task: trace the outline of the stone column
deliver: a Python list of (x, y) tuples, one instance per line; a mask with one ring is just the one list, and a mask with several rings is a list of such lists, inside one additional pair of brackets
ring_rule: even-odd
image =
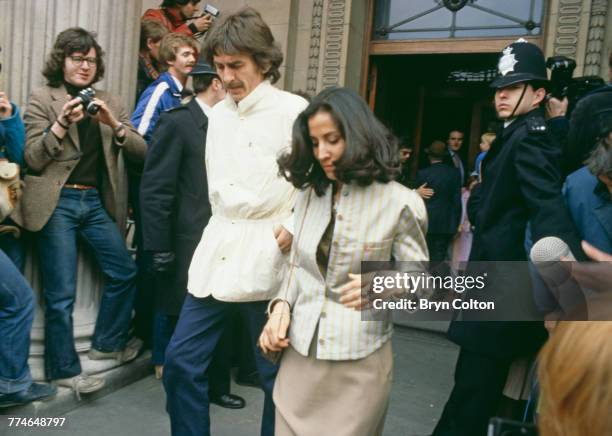
[[(121, 97), (128, 110), (132, 109), (136, 82), (137, 58), (142, 0), (19, 0), (0, 0), (0, 36), (2, 71), (0, 75), (0, 87), (24, 110), (31, 90), (43, 84), (42, 68), (57, 34), (68, 27), (79, 26), (96, 32), (98, 41), (105, 53), (106, 72), (104, 80), (95, 85), (101, 89), (107, 90)], [(92, 373), (103, 371), (115, 365), (113, 361), (90, 361), (86, 358), (97, 315), (103, 278), (93, 259), (80, 247), (78, 261), (77, 296), (73, 314), (76, 349), (80, 353), (84, 371)], [(26, 276), (37, 294), (38, 305), (32, 332), (30, 363), (33, 376), (37, 381), (44, 378), (44, 313), (41, 293), (42, 289), (36, 253), (30, 253), (26, 270)]]
[[(607, 51), (604, 43), (605, 39), (608, 8), (608, 0), (592, 0), (588, 37), (586, 49), (584, 75), (596, 75), (601, 76), (607, 62)], [(607, 81), (607, 76), (603, 78)]]

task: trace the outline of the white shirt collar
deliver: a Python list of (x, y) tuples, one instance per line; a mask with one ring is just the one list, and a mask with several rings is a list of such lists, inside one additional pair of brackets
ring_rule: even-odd
[(241, 115), (246, 113), (264, 98), (272, 91), (275, 89), (269, 80), (265, 79), (250, 93), (239, 102), (236, 104), (228, 91), (226, 98), (228, 99), (229, 104), (232, 109), (238, 111)]
[(171, 73), (170, 75), (174, 81), (177, 86), (179, 92), (182, 92), (183, 88), (183, 86), (179, 80), (174, 76)]
[(212, 109), (212, 107), (208, 106), (206, 103), (196, 96), (195, 99), (198, 104), (206, 116), (209, 117), (209, 114)]

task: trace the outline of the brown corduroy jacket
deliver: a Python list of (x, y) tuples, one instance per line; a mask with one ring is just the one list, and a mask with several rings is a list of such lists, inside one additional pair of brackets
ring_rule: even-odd
[[(23, 196), (19, 205), (11, 216), (19, 225), (31, 231), (39, 231), (47, 223), (58, 203), (61, 190), (79, 161), (80, 145), (76, 123), (70, 126), (65, 137), (60, 141), (49, 129), (60, 114), (62, 107), (69, 99), (66, 89), (62, 86), (55, 88), (46, 86), (32, 92), (24, 117), (26, 132), (25, 160), (28, 167)], [(127, 136), (122, 145), (117, 142), (111, 127), (100, 123), (100, 129), (104, 153), (105, 169), (100, 190), (104, 206), (124, 234), (127, 215), (127, 174), (123, 158), (143, 162), (146, 151), (146, 145), (143, 139), (132, 126), (127, 112), (118, 98), (106, 92), (96, 90), (96, 97), (106, 102), (110, 110), (117, 119), (126, 126)]]

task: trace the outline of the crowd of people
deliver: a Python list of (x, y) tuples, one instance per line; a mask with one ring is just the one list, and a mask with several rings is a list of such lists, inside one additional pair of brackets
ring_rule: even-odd
[[(104, 388), (104, 377), (83, 372), (74, 341), (72, 314), (77, 290), (77, 239), (85, 241), (105, 278), (88, 359), (130, 362), (148, 346), (157, 377), (163, 380), (172, 435), (210, 435), (210, 402), (230, 408), (245, 407), (245, 400), (229, 392), (232, 343), (251, 359), (264, 395), (261, 436), (324, 434), (355, 436), (382, 435), (393, 374), (392, 318), (364, 321), (363, 312), (370, 306), (362, 291), (368, 276), (360, 272), (362, 261), (409, 261), (436, 264), (451, 261), (452, 274), (463, 274), (468, 261), (528, 261), (531, 245), (552, 235), (564, 240), (577, 260), (593, 259), (600, 263), (572, 265), (574, 280), (603, 294), (610, 290), (612, 249), (612, 88), (608, 85), (581, 98), (569, 118), (567, 99), (550, 96), (544, 55), (537, 46), (521, 39), (507, 46), (499, 57), (499, 76), (491, 84), (500, 125), (496, 132), (482, 132), (480, 152), (472, 165), (460, 158), (465, 134), (456, 128), (427, 148), (428, 165), (413, 176), (406, 172), (410, 151), (375, 116), (360, 95), (346, 88), (329, 88), (310, 98), (276, 88), (284, 55), (260, 13), (250, 7), (215, 19), (209, 12), (196, 17), (198, 0), (164, 0), (160, 8), (146, 11), (142, 21), (136, 106), (130, 114), (117, 96), (91, 87), (104, 76), (104, 53), (93, 33), (75, 26), (59, 33), (42, 72), (47, 84), (31, 93), (24, 114), (0, 91), (0, 163), (28, 168), (22, 181), (4, 183), (0, 171), (0, 212), (0, 408), (52, 397), (60, 386), (72, 389), (78, 397)], [(608, 324), (564, 322), (558, 302), (534, 283), (534, 301), (546, 322), (453, 320), (447, 335), (460, 346), (453, 389), (432, 435), (485, 435), (491, 418), (501, 413), (504, 389), (513, 361), (542, 353), (530, 402), (538, 403), (536, 417), (542, 435), (606, 434), (612, 432), (612, 371)], [(50, 383), (33, 382), (27, 362), (35, 306), (33, 289), (24, 277), (24, 245), (20, 236), (26, 233), (34, 240), (42, 275), (45, 328), (45, 376)], [(126, 222), (129, 212), (135, 220), (136, 258), (126, 248)], [(533, 284), (504, 276), (495, 285), (502, 290)], [(579, 115), (591, 109), (595, 98), (598, 110), (585, 121)], [(431, 298), (427, 288), (412, 297)]]

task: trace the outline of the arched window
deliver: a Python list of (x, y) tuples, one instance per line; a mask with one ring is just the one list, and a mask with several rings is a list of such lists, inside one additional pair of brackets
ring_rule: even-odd
[(541, 34), (544, 11), (544, 0), (376, 0), (375, 19), (374, 40), (444, 39), (449, 38), (470, 38), (479, 37), (488, 38), (510, 36), (535, 36)]

